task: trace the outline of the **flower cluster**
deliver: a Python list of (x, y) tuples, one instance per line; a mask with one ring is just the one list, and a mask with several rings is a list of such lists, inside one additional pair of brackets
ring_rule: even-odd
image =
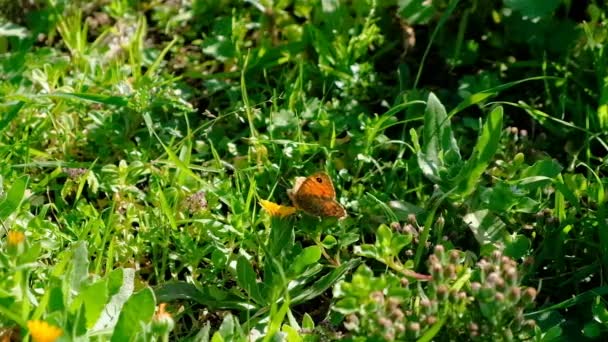
[(536, 290), (530, 287), (524, 288), (519, 286), (520, 282), (516, 262), (499, 251), (495, 251), (488, 260), (482, 259), (478, 264), (477, 280), (470, 284), (471, 292), (479, 309), (477, 318), (475, 323), (471, 323), (468, 328), (472, 339), (484, 339), (491, 335), (494, 340), (512, 340), (515, 336), (518, 339), (531, 337), (536, 325), (535, 321), (530, 319), (526, 320), (523, 315), (524, 309), (533, 305), (536, 295)]
[(87, 173), (88, 169), (82, 168), (63, 168), (63, 171), (67, 174), (70, 179), (74, 180), (78, 180), (79, 178)]
[(208, 203), (206, 197), (206, 193), (203, 191), (199, 191), (189, 196), (184, 200), (183, 205), (188, 211), (189, 213), (194, 214), (199, 212), (207, 208)]
[(456, 250), (447, 251), (439, 244), (428, 258), (427, 265), (431, 278), (428, 282), (412, 283), (407, 278), (400, 278), (389, 272), (376, 277), (368, 266), (361, 266), (355, 273), (351, 282), (341, 282), (334, 289), (334, 294), (339, 300), (333, 309), (345, 315), (344, 326), (353, 336), (353, 340), (379, 339), (388, 341), (411, 340), (430, 334), (439, 338), (503, 341), (532, 337), (535, 325), (534, 321), (523, 319), (523, 311), (534, 303), (536, 292), (533, 288), (521, 288), (516, 262), (498, 252), (494, 252), (490, 258), (481, 260), (476, 265), (467, 263), (464, 253)]

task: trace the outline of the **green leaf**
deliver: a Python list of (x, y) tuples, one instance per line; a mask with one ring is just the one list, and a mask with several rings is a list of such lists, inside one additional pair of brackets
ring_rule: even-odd
[(505, 7), (509, 8), (515, 11), (519, 11), (523, 17), (527, 17), (534, 18), (547, 16), (557, 9), (561, 2), (561, 0), (544, 0), (540, 1), (536, 0), (503, 0)]
[(596, 297), (594, 302), (592, 305), (592, 311), (594, 320), (605, 325), (608, 324), (608, 311), (600, 296)]
[(332, 309), (344, 315), (347, 315), (358, 311), (359, 309), (359, 304), (356, 297), (348, 297), (338, 300)]
[(110, 105), (114, 105), (122, 107), (127, 106), (128, 102), (127, 98), (119, 96), (111, 96), (98, 94), (86, 93), (65, 93), (57, 92), (52, 94), (44, 95), (40, 95), (43, 97), (66, 99), (76, 100), (95, 103)]
[[(29, 33), (27, 29), (21, 26), (3, 20), (0, 24), (0, 37), (16, 37), (22, 39), (28, 37)], [(3, 4), (3, 6), (8, 6), (8, 4)], [(10, 13), (9, 15), (8, 17), (10, 17)]]
[(596, 322), (591, 321), (585, 324), (582, 331), (585, 337), (592, 339), (594, 339), (598, 338), (601, 334), (602, 326)]
[(292, 223), (291, 225), (288, 220), (281, 218), (277, 218), (275, 221), (273, 217), (272, 223), (268, 245), (269, 252), (274, 256), (279, 256), (292, 249), (295, 239), (294, 227)]
[(302, 328), (311, 330), (314, 329), (315, 326), (314, 321), (311, 316), (307, 313), (305, 313), (302, 319)]
[(519, 183), (528, 185), (540, 181), (544, 181), (552, 179), (558, 176), (563, 169), (563, 168), (556, 160), (552, 159), (543, 159), (526, 168), (521, 171), (520, 178), (518, 181)]
[(490, 113), (482, 129), (482, 132), (478, 139), (475, 147), (471, 156), (467, 161), (458, 176), (460, 180), (457, 190), (460, 195), (466, 196), (475, 190), (475, 186), (493, 158), (499, 146), (503, 123), (503, 109), (499, 106)]
[(0, 204), (0, 221), (7, 220), (8, 216), (17, 211), (21, 204), (24, 197), (25, 191), (30, 177), (25, 176), (17, 179), (12, 185), (5, 198)]
[(354, 248), (354, 252), (356, 255), (379, 260), (383, 260), (377, 249), (375, 245), (367, 244), (363, 244), (365, 245), (355, 246)]
[(316, 246), (310, 246), (301, 251), (302, 252), (297, 255), (293, 262), (290, 270), (291, 274), (298, 275), (309, 265), (316, 263), (320, 259), (322, 252), (320, 247)]
[(528, 254), (529, 250), (531, 247), (531, 241), (526, 236), (517, 234), (515, 238), (508, 242), (507, 242), (504, 250), (504, 254), (514, 259), (518, 259), (523, 257)]
[(418, 25), (425, 24), (432, 18), (435, 13), (435, 10), (432, 2), (427, 1), (423, 0), (398, 0), (399, 8), (399, 16), (406, 22), (410, 25)]
[(339, 280), (347, 273), (359, 265), (361, 261), (358, 257), (349, 261), (344, 263), (319, 279), (313, 285), (292, 297), (292, 305), (296, 305), (303, 302), (308, 301), (322, 294)]
[(248, 310), (254, 308), (248, 303), (243, 301), (230, 293), (211, 286), (198, 288), (194, 284), (179, 281), (181, 282), (173, 282), (162, 284), (154, 289), (157, 298), (159, 302), (168, 302), (176, 300), (184, 300), (193, 301), (213, 309)]
[(412, 240), (412, 235), (408, 234), (395, 234), (392, 239), (391, 242), (391, 252), (392, 256), (398, 256), (401, 250), (408, 245), (409, 245)]
[(110, 300), (102, 311), (100, 316), (93, 328), (91, 332), (94, 332), (113, 328), (116, 324), (123, 306), (133, 293), (134, 287), (134, 281), (135, 271), (132, 269), (124, 269), (120, 268), (110, 273), (108, 279), (108, 295), (111, 296)]
[(495, 95), (514, 86), (527, 82), (531, 81), (542, 80), (557, 79), (556, 77), (546, 76), (537, 76), (512, 82), (507, 83), (476, 93), (465, 99), (454, 108), (450, 112), (448, 116), (451, 118), (454, 115), (475, 104), (478, 104), (484, 101), (490, 97)]
[(111, 339), (111, 341), (128, 341), (139, 333), (142, 329), (142, 323), (146, 324), (150, 322), (154, 314), (156, 304), (154, 294), (150, 287), (146, 287), (129, 298), (124, 305), (121, 311)]
[(444, 167), (445, 161), (443, 157), (446, 155), (453, 155), (452, 159), (460, 159), (460, 152), (453, 134), (448, 116), (444, 107), (433, 93), (430, 93), (428, 99), (424, 117), (423, 140), (422, 151), (418, 153), (418, 163), (424, 175), (432, 181), (437, 182), (441, 181), (440, 169)]
[(210, 331), (211, 326), (209, 321), (207, 321), (197, 334), (194, 339), (194, 341), (204, 342), (208, 342), (209, 341)]
[[(326, 235), (322, 241), (322, 244), (324, 248), (329, 249), (333, 248), (337, 243), (338, 242), (336, 238), (332, 235)], [(359, 235), (357, 233), (356, 235), (356, 239), (358, 239)], [(343, 240), (340, 241), (343, 242)]]
[(83, 304), (85, 310), (84, 314), (86, 319), (86, 328), (89, 329), (93, 327), (99, 318), (109, 298), (107, 284), (108, 286), (108, 279), (103, 279), (92, 284), (83, 285), (82, 290), (71, 306), (78, 308)]
[(7, 110), (5, 109), (0, 110), (5, 113), (1, 118), (0, 116), (0, 132), (2, 132), (5, 128), (9, 127), (9, 124), (16, 118), (18, 114), (24, 106), (26, 102), (20, 101), (17, 102), (17, 103), (9, 106), (10, 109)]
[(237, 283), (257, 304), (262, 305), (267, 305), (266, 301), (261, 294), (257, 281), (257, 275), (250, 263), (242, 254), (238, 257), (236, 270), (237, 274)]
[[(230, 313), (225, 316), (217, 332), (213, 335), (212, 341), (243, 341), (245, 337), (242, 329), (237, 319)], [(219, 334), (219, 340), (216, 340), (216, 334)]]
[(479, 244), (483, 246), (489, 244), (499, 241), (504, 241), (507, 233), (505, 228), (506, 224), (496, 217), (488, 210), (480, 210), (467, 214), (463, 218), (464, 222), (469, 226)]
[(383, 224), (379, 226), (379, 227), (376, 233), (376, 241), (375, 245), (377, 250), (382, 251), (382, 254), (390, 253), (391, 245), (391, 241), (393, 236), (392, 232), (388, 226)]
[(88, 278), (89, 269), (89, 263), (88, 252), (86, 244), (86, 241), (78, 241), (73, 248), (73, 253), (71, 266), (70, 279), (71, 288), (74, 293), (78, 293), (83, 282)]

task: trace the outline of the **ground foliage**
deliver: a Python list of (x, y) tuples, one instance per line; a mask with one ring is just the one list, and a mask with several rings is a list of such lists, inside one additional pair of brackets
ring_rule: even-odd
[[(608, 35), (605, 3), (562, 0), (433, 0), (313, 0), (255, 1), (205, 0), (1, 1), (0, 6), (0, 237), (0, 336), (4, 339), (63, 340), (285, 340), (289, 341), (360, 340), (536, 340), (540, 341), (603, 340), (608, 332), (603, 271), (608, 264), (608, 236), (605, 199), (608, 114), (608, 62), (604, 50)], [(284, 210), (295, 177), (327, 171), (349, 216), (343, 220), (321, 219)]]

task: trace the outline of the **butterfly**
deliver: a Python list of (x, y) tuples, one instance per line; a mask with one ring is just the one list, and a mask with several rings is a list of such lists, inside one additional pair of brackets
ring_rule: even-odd
[(324, 217), (332, 217), (343, 218), (347, 215), (343, 206), (336, 201), (336, 195), (334, 187), (330, 178), (325, 172), (318, 172), (308, 177), (297, 177), (293, 189), (286, 191), (295, 207), (305, 212), (310, 215)]

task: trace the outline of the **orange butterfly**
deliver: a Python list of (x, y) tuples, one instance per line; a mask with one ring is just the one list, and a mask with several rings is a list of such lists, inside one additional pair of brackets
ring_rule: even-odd
[(318, 172), (308, 177), (297, 177), (293, 189), (287, 191), (288, 195), (295, 207), (305, 212), (310, 215), (325, 217), (336, 217), (340, 219), (346, 217), (346, 210), (336, 200), (336, 195), (334, 187), (330, 178), (325, 172)]

